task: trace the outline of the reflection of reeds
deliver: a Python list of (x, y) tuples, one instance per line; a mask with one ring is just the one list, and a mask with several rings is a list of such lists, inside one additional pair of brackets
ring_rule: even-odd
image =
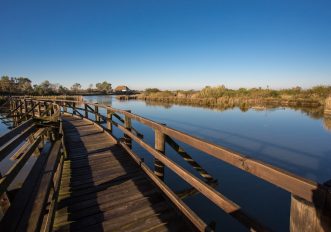
[(324, 119), (324, 125), (325, 129), (328, 129), (326, 130), (331, 131), (331, 115), (329, 116), (325, 116)]
[(320, 102), (314, 100), (306, 99), (288, 100), (284, 99), (270, 98), (251, 98), (231, 97), (209, 98), (201, 98), (179, 97), (162, 97), (152, 96), (138, 95), (137, 99), (143, 100), (151, 102), (151, 101), (158, 102), (179, 104), (203, 106), (218, 107), (232, 107), (249, 108), (258, 106), (262, 107), (269, 106), (275, 106), (304, 107), (317, 107), (321, 105)]
[(325, 100), (325, 111), (324, 112), (326, 115), (330, 115), (331, 117), (331, 96), (329, 97)]

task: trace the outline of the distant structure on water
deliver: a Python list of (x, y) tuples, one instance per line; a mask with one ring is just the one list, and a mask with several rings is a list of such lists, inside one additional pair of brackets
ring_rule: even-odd
[(126, 93), (131, 91), (127, 86), (121, 85), (119, 86), (117, 86), (114, 91), (116, 93)]

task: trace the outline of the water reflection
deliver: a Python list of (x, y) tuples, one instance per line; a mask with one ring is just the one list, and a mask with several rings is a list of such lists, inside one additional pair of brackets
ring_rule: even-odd
[(331, 116), (325, 116), (324, 119), (324, 128), (328, 130), (329, 131), (331, 131)]

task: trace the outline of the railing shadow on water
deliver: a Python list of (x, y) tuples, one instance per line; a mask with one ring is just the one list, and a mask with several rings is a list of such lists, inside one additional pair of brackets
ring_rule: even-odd
[[(126, 111), (114, 109), (106, 106), (101, 106), (97, 104), (91, 104), (95, 107), (94, 112), (96, 119), (100, 117), (98, 111), (98, 107), (103, 107), (107, 109), (107, 121), (112, 121), (110, 112), (110, 118), (108, 118), (108, 111), (121, 114), (125, 116), (125, 126), (114, 123), (125, 135), (136, 141), (164, 165), (172, 169), (175, 173), (179, 175), (189, 183), (200, 191), (217, 205), (228, 213), (234, 216), (249, 227), (254, 226), (259, 229), (261, 225), (255, 224), (254, 220), (243, 213), (240, 207), (226, 198), (209, 186), (199, 180), (191, 174), (170, 160), (159, 151), (157, 147), (153, 148), (140, 139), (136, 134), (131, 132), (131, 122), (126, 124), (132, 119), (140, 122), (153, 128), (156, 133), (163, 134), (170, 136), (183, 142), (208, 154), (226, 162), (248, 173), (252, 174), (288, 191), (294, 196), (299, 196), (311, 203), (313, 207), (307, 206), (309, 209), (316, 210), (318, 206), (318, 202), (323, 200), (320, 194), (325, 194), (324, 207), (330, 198), (330, 192), (322, 185), (287, 172), (278, 168), (231, 151), (224, 148), (190, 135), (165, 126)], [(295, 215), (295, 210), (291, 209), (291, 221), (292, 219), (292, 211)], [(130, 154), (131, 150), (122, 146)], [(85, 105), (85, 113), (87, 113), (86, 103)], [(74, 110), (76, 105), (72, 104)], [(293, 200), (291, 204), (296, 204)], [(328, 223), (323, 222), (323, 224), (328, 225)], [(304, 220), (302, 216), (299, 219)], [(321, 216), (320, 220), (324, 220)]]
[[(256, 158), (272, 162), (278, 165), (286, 168), (291, 171), (293, 171), (300, 175), (305, 175), (311, 177), (316, 177), (314, 173), (318, 170), (329, 170), (329, 164), (328, 160), (322, 159), (311, 153), (304, 150), (301, 150), (267, 141), (220, 129), (211, 128), (206, 126), (201, 126), (194, 124), (171, 119), (166, 121), (173, 122), (177, 124), (181, 124), (181, 127), (188, 125), (191, 131), (198, 131), (198, 135), (204, 134), (210, 137), (210, 134), (215, 134), (211, 140), (212, 141), (228, 148), (234, 148), (241, 153), (248, 154), (254, 152), (255, 155), (259, 154)], [(251, 144), (258, 146), (258, 148), (251, 149), (242, 142), (247, 141)], [(273, 148), (273, 153), (264, 152)], [(306, 170), (310, 170), (310, 172), (304, 171), (298, 167), (300, 166)]]

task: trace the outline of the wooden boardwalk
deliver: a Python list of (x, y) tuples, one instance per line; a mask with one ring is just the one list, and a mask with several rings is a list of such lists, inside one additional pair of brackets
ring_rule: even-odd
[[(241, 207), (216, 189), (217, 181), (193, 159), (178, 141), (216, 159), (281, 188), (291, 194), (290, 221), (290, 232), (331, 231), (331, 182), (318, 183), (220, 146), (127, 111), (113, 108), (103, 104), (62, 100), (37, 100), (29, 98), (9, 97), (6, 104), (9, 111), (2, 119), (11, 119), (15, 128), (0, 136), (0, 162), (10, 159), (13, 163), (8, 170), (0, 170), (0, 231), (26, 231), (30, 232), (41, 231), (187, 231), (195, 230), (202, 231), (215, 231), (215, 223), (207, 224), (182, 200), (186, 197), (201, 193), (219, 208), (242, 224), (250, 231), (272, 231), (268, 227), (254, 218)], [(192, 186), (174, 193), (164, 180), (164, 167)], [(154, 168), (150, 168), (131, 148), (132, 141), (138, 146), (145, 149), (154, 163)], [(143, 135), (132, 124), (132, 120), (154, 131), (154, 146), (146, 142)], [(168, 157), (169, 147), (185, 160), (197, 173), (192, 173)], [(15, 180), (33, 155), (35, 161), (22, 184)], [(113, 132), (115, 128), (119, 129), (123, 134), (115, 138)], [(209, 215), (212, 221), (217, 215)], [(11, 184), (17, 189), (10, 189)]]
[(117, 145), (116, 141), (110, 135), (88, 120), (67, 115), (62, 118), (68, 156), (68, 160), (65, 161), (61, 180), (60, 191), (53, 229), (57, 231), (188, 231), (193, 230), (164, 197), (121, 146)]

